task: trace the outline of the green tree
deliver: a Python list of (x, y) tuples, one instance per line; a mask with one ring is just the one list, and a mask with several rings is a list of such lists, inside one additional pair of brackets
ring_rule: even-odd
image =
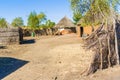
[(15, 18), (12, 22), (12, 26), (16, 27), (20, 27), (24, 26), (24, 23), (22, 18), (20, 17)]
[(51, 28), (55, 26), (55, 22), (50, 21), (52, 20), (47, 20), (45, 24), (46, 28)]
[(7, 20), (6, 22), (5, 18), (0, 18), (0, 28), (2, 28), (7, 27)]
[(31, 27), (29, 28), (33, 30), (33, 31), (38, 28), (39, 28), (39, 20), (37, 16), (36, 12), (31, 12), (28, 19), (28, 25), (27, 23), (28, 27)]
[(75, 23), (76, 25), (81, 18), (82, 18), (82, 14), (79, 12), (74, 12), (73, 15), (73, 19)]
[(39, 20), (39, 24), (40, 24), (45, 21), (46, 21), (46, 15), (42, 12), (37, 15), (37, 16)]
[(70, 0), (71, 6), (71, 10), (72, 8), (73, 12), (78, 11), (82, 14), (83, 18), (82, 19), (84, 23), (88, 25), (88, 24), (91, 25), (98, 23), (100, 23), (102, 21), (106, 22), (107, 17), (110, 15), (111, 15), (111, 10), (116, 11), (118, 10), (118, 7), (120, 3), (120, 0)]

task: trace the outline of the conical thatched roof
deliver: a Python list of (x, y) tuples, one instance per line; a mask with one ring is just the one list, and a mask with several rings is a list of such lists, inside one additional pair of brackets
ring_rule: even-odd
[(61, 19), (58, 23), (59, 24), (57, 24), (54, 26), (60, 28), (69, 27), (75, 27), (75, 26), (71, 20), (65, 16), (65, 17)]

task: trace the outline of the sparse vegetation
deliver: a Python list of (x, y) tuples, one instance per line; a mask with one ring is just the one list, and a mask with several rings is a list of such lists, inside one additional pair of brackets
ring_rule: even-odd
[(22, 18), (20, 17), (15, 18), (12, 22), (12, 26), (17, 27), (23, 27), (24, 26), (24, 22)]
[(0, 28), (2, 28), (7, 27), (7, 20), (6, 22), (5, 18), (0, 18)]

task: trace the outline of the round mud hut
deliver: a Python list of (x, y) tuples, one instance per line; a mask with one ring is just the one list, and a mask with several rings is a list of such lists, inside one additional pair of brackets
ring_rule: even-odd
[(69, 18), (65, 16), (65, 17), (60, 20), (55, 26), (54, 28), (57, 28), (60, 33), (63, 34), (76, 33), (76, 28), (74, 24)]

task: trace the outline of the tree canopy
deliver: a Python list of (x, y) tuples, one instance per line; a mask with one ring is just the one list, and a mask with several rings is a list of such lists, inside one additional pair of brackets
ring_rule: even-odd
[(50, 21), (52, 20), (47, 20), (45, 24), (46, 26), (46, 28), (53, 28), (51, 27), (55, 26), (55, 22)]
[(74, 12), (73, 15), (73, 19), (75, 24), (77, 24), (80, 19), (82, 18), (82, 14), (81, 13), (77, 11), (78, 12)]
[(39, 22), (40, 24), (46, 20), (46, 15), (42, 12), (37, 15), (37, 16), (39, 20)]
[[(47, 20), (46, 15), (42, 12), (38, 14), (34, 11), (35, 12), (31, 12), (28, 19), (28, 27), (30, 27), (30, 29), (35, 30), (36, 29), (43, 28), (44, 26), (44, 29), (46, 25), (47, 26), (45, 22), (46, 21), (47, 23)], [(51, 21), (50, 25), (52, 23)]]
[(12, 26), (16, 27), (20, 27), (24, 26), (23, 19), (20, 17), (15, 18), (12, 22)]
[(0, 18), (0, 28), (2, 28), (7, 27), (7, 20), (6, 22), (5, 18)]
[(30, 27), (30, 29), (34, 30), (38, 28), (39, 26), (39, 20), (37, 16), (36, 12), (31, 12), (28, 18), (28, 27)]
[(103, 20), (107, 18), (110, 14), (110, 12), (111, 10), (116, 11), (118, 11), (118, 7), (120, 3), (120, 0), (70, 0), (71, 6), (71, 10), (72, 8), (73, 12), (76, 12), (77, 11), (81, 13), (83, 17), (82, 19), (85, 24), (90, 24), (90, 25), (94, 23), (98, 23)]

